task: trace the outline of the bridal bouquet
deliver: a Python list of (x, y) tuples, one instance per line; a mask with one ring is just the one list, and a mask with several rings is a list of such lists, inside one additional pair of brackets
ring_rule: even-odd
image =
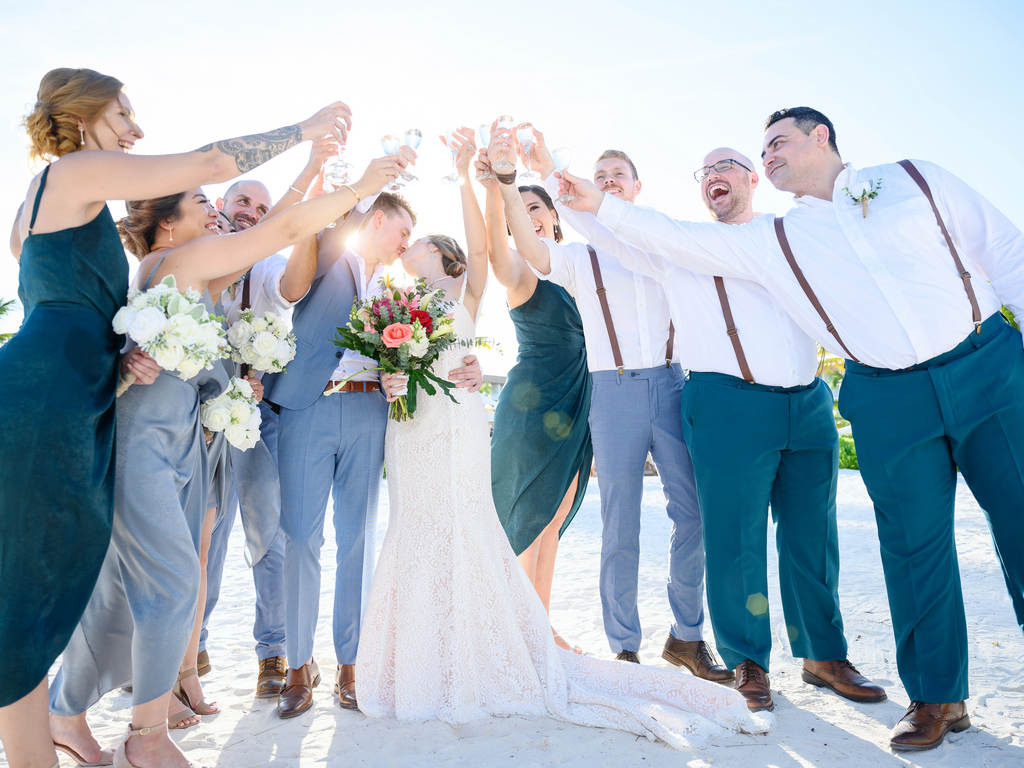
[[(200, 294), (191, 288), (183, 292), (178, 290), (174, 276), (169, 274), (161, 282), (142, 292), (135, 290), (129, 291), (126, 306), (120, 308), (113, 318), (112, 326), (115, 333), (128, 335), (164, 369), (175, 373), (183, 380), (191, 379), (204, 369), (211, 369), (216, 361), (228, 355), (228, 348), (222, 323), (223, 318), (209, 313), (201, 301)], [(122, 395), (136, 380), (135, 374), (129, 373), (119, 382), (117, 396)]]
[(250, 308), (241, 312), (239, 319), (230, 326), (227, 333), (227, 338), (232, 348), (231, 353), (232, 360), (248, 365), (255, 370), (273, 373), (281, 373), (296, 354), (296, 337), (290, 330), (285, 320), (278, 314), (269, 312), (258, 319)]
[(424, 279), (419, 279), (412, 287), (392, 288), (386, 278), (380, 281), (385, 291), (375, 298), (355, 303), (352, 308), (348, 325), (337, 329), (336, 345), (356, 352), (377, 362), (380, 366), (376, 370), (408, 376), (408, 391), (391, 404), (388, 416), (398, 422), (411, 418), (416, 409), (418, 388), (430, 395), (435, 395), (439, 389), (455, 402), (450, 392), (454, 384), (435, 375), (430, 368), (443, 350), (455, 343), (452, 303), (446, 301), (443, 289), (429, 290)]
[(224, 432), (229, 444), (243, 451), (250, 449), (260, 440), (260, 431), (261, 417), (252, 387), (244, 378), (232, 377), (228, 387), (217, 397), (207, 401), (201, 407), (201, 422), (204, 428), (212, 432)]

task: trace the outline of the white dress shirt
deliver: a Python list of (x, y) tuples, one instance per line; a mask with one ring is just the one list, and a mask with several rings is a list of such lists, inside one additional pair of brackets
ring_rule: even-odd
[[(970, 304), (953, 260), (925, 196), (901, 166), (889, 164), (858, 170), (846, 166), (835, 182), (832, 202), (806, 196), (796, 199), (796, 205), (785, 217), (785, 229), (796, 260), (850, 352), (866, 365), (890, 369), (904, 369), (951, 350), (974, 330)], [(770, 215), (739, 227), (718, 223), (686, 223), (605, 195), (597, 218), (631, 244), (695, 271), (751, 280), (763, 285), (805, 332), (835, 354), (843, 353), (804, 294), (781, 252)], [(933, 163), (914, 161), (930, 186), (937, 205), (966, 269), (970, 272), (983, 319), (997, 312), (1003, 302), (1016, 314), (1024, 315), (1024, 236), (997, 209), (958, 178)], [(860, 206), (842, 188), (880, 178), (883, 184), (865, 219)]]
[[(257, 318), (269, 312), (278, 314), (290, 321), (291, 310), (298, 301), (287, 301), (281, 293), (281, 281), (288, 261), (282, 254), (275, 254), (256, 263), (251, 269), (249, 275), (250, 307)], [(243, 285), (240, 281), (222, 292), (221, 301), (229, 324), (237, 320), (242, 309)]]
[[(356, 286), (356, 300), (361, 301), (381, 295), (384, 289), (380, 286), (380, 279), (385, 276), (387, 268), (385, 264), (378, 264), (369, 280), (366, 279), (366, 264), (362, 257), (352, 250), (346, 250), (341, 257), (351, 270)], [(352, 376), (351, 381), (379, 381), (378, 363), (370, 358), (365, 357), (350, 349), (345, 349), (337, 367), (331, 377), (331, 381), (340, 381)], [(361, 373), (364, 369), (375, 369)]]
[[(659, 256), (621, 242), (617, 236), (591, 214), (578, 212), (556, 203), (560, 218), (579, 232), (596, 248), (612, 255), (626, 268), (654, 279), (663, 287), (676, 330), (675, 343), (679, 361), (683, 368), (693, 371), (722, 373), (742, 378), (736, 355), (730, 339), (713, 277), (692, 272)], [(817, 369), (817, 349), (815, 344), (773, 299), (765, 288), (748, 280), (730, 278), (724, 281), (733, 317), (748, 365), (756, 383), (784, 387), (807, 385), (814, 380)], [(543, 182), (553, 197), (557, 196), (557, 180), (553, 176)]]
[[(625, 369), (645, 369), (665, 364), (665, 355), (669, 333), (670, 313), (662, 288), (652, 279), (624, 268), (612, 253), (596, 248), (607, 299)], [(608, 333), (598, 296), (588, 249), (584, 243), (555, 243), (553, 239), (541, 238), (549, 250), (551, 271), (546, 276), (534, 270), (539, 278), (549, 280), (564, 287), (575, 299), (583, 323), (589, 371), (616, 369)]]

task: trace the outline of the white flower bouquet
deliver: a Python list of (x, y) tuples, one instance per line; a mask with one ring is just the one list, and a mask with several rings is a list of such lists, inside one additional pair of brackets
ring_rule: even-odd
[(241, 312), (238, 320), (228, 328), (227, 338), (232, 348), (231, 357), (234, 361), (245, 364), (256, 370), (274, 373), (281, 373), (296, 354), (296, 337), (290, 330), (284, 318), (275, 313), (269, 312), (258, 319), (250, 308)]
[[(208, 312), (198, 292), (192, 289), (178, 291), (174, 275), (169, 275), (146, 291), (129, 290), (126, 305), (118, 310), (112, 321), (113, 330), (119, 334), (127, 334), (164, 369), (175, 373), (183, 380), (191, 379), (204, 369), (211, 369), (216, 361), (227, 356), (229, 351), (221, 318)], [(117, 389), (117, 396), (122, 395), (136, 380), (135, 374), (128, 373), (120, 382)]]
[(250, 449), (260, 440), (260, 431), (261, 417), (252, 388), (246, 380), (234, 376), (225, 390), (218, 396), (204, 403), (201, 407), (201, 422), (204, 428), (212, 432), (224, 432), (229, 444), (243, 451)]

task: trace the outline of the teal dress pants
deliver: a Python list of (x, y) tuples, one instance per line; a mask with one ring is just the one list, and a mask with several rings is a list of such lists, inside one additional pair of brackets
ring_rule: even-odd
[(831, 390), (819, 379), (807, 386), (786, 388), (752, 384), (725, 374), (692, 372), (682, 395), (683, 432), (693, 461), (704, 532), (709, 612), (719, 653), (730, 669), (749, 658), (768, 671), (771, 643), (767, 590), (767, 518), (770, 505), (775, 524), (783, 611), (794, 656), (816, 660), (845, 659), (847, 650), (838, 598), (839, 559), (836, 514), (838, 438), (833, 415)]
[(840, 395), (840, 411), (851, 422), (862, 476), (874, 505), (901, 680), (912, 701), (957, 702), (968, 698), (968, 658), (966, 625), (954, 534), (954, 499), (957, 467), (989, 519), (998, 557), (1019, 624), (1024, 628), (1024, 351), (1020, 334), (996, 314), (951, 351), (913, 367), (897, 371), (872, 368), (849, 361)]

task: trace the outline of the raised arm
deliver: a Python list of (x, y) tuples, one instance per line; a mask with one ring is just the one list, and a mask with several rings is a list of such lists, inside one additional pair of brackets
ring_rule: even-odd
[(559, 191), (573, 198), (567, 205), (574, 210), (595, 215), (598, 222), (606, 227), (619, 239), (645, 252), (656, 254), (665, 261), (698, 273), (738, 278), (761, 282), (763, 271), (772, 259), (765, 256), (778, 254), (778, 246), (768, 231), (772, 229), (770, 217), (764, 217), (748, 224), (736, 226), (718, 222), (695, 223), (678, 221), (658, 211), (629, 203), (601, 191), (590, 181), (566, 172), (556, 174), (560, 179)]
[(468, 266), (466, 276), (467, 283), (463, 302), (472, 317), (476, 318), (486, 285), (488, 270), (488, 249), (486, 228), (479, 204), (469, 178), (469, 170), (476, 151), (473, 128), (461, 127), (456, 132), (458, 146), (455, 163), (458, 174), (462, 180), (460, 191), (464, 229), (466, 238)]
[(311, 236), (354, 206), (358, 199), (377, 192), (397, 176), (405, 158), (401, 156), (379, 158), (372, 161), (361, 179), (352, 185), (293, 206), (247, 230), (217, 237), (200, 237), (170, 251), (158, 275), (174, 273), (181, 283), (195, 287), (241, 270), (252, 264), (289, 245)]
[(304, 121), (267, 132), (213, 142), (190, 152), (168, 155), (148, 156), (96, 150), (74, 152), (64, 156), (51, 173), (50, 183), (60, 186), (65, 194), (85, 206), (110, 200), (138, 200), (155, 198), (206, 184), (226, 181), (255, 168), (300, 142), (333, 134), (343, 135), (350, 124), (350, 109), (340, 101), (323, 108)]
[[(499, 180), (499, 187), (503, 202), (506, 221), (520, 256), (526, 260), (535, 271), (545, 276), (551, 272), (550, 256), (547, 246), (537, 235), (533, 228), (521, 196), (514, 182), (504, 183)], [(506, 131), (493, 137), (489, 149), (493, 167), (515, 163), (515, 154), (509, 133)]]
[(264, 218), (269, 218), (284, 209), (302, 201), (314, 180), (319, 176), (322, 178), (322, 171), (324, 163), (330, 156), (337, 152), (338, 142), (337, 137), (329, 135), (313, 140), (308, 161), (300, 173), (281, 197), (268, 212)]

